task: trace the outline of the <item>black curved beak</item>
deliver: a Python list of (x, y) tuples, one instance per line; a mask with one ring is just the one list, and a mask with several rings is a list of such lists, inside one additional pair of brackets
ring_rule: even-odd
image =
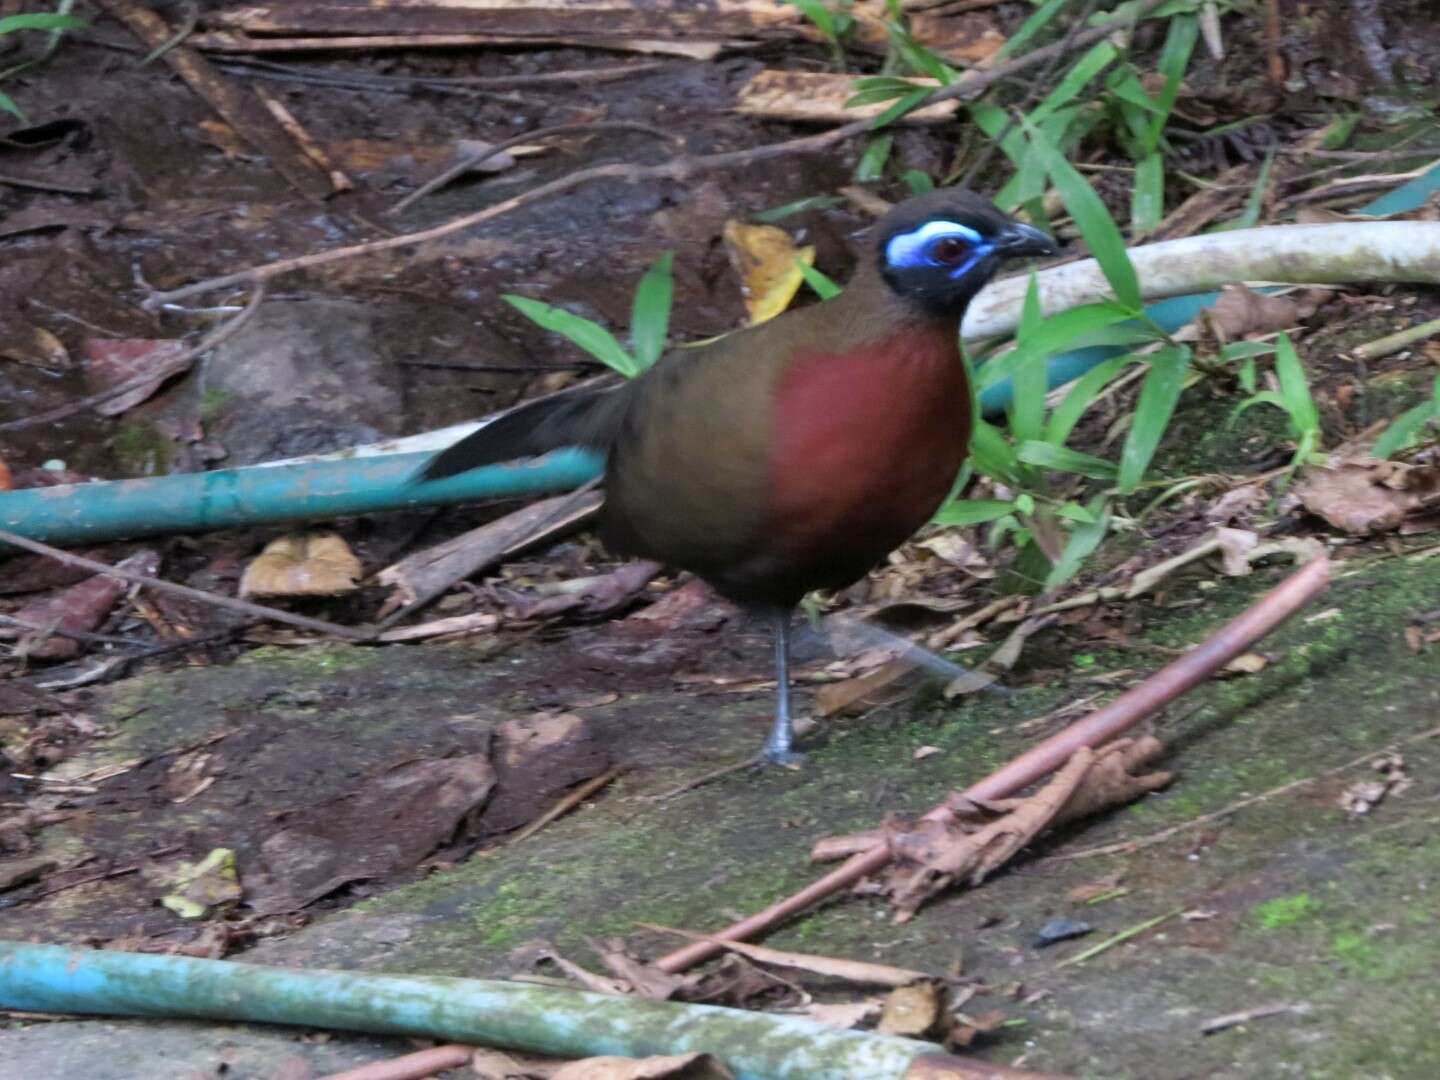
[(1058, 245), (1050, 235), (1029, 225), (1018, 222), (1010, 222), (991, 240), (995, 250), (1001, 255), (1008, 258), (1028, 256), (1048, 256), (1058, 253)]

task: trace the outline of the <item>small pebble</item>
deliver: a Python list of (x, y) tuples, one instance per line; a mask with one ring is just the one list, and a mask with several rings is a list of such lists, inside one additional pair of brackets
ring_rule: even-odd
[(1044, 948), (1062, 941), (1080, 937), (1090, 933), (1095, 929), (1091, 924), (1063, 917), (1049, 919), (1039, 930), (1035, 942), (1035, 948)]

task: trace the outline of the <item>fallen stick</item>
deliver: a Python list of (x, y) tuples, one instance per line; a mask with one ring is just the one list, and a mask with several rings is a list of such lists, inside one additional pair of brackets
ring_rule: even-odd
[[(1205, 641), (1096, 712), (1062, 730), (962, 792), (954, 793), (924, 816), (923, 820), (948, 823), (956, 821), (954, 807), (1008, 797), (1059, 768), (1080, 748), (1098, 746), (1113, 739), (1202, 682), (1309, 603), (1329, 585), (1330, 561), (1321, 556), (1306, 565)], [(884, 867), (890, 860), (889, 848), (878, 843), (798, 892), (710, 936), (725, 940), (744, 940), (763, 933), (793, 915)], [(720, 954), (724, 947), (709, 940), (687, 945), (657, 960), (656, 967), (673, 974)]]
[(372, 633), (330, 622), (312, 618), (234, 598), (218, 595), (75, 555), (0, 528), (0, 544), (7, 544), (51, 558), (63, 564), (124, 581), (133, 582), (158, 591), (170, 593), (260, 619), (276, 621), (319, 633), (334, 635), (347, 640), (363, 641), (372, 639)]

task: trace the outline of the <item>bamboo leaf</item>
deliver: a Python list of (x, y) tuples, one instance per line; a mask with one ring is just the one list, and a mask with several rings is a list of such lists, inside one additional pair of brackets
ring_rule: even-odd
[(1095, 479), (1113, 480), (1117, 473), (1116, 465), (1106, 460), (1047, 442), (1033, 440), (1020, 443), (1016, 456), (1020, 462), (1054, 470), (1070, 472)]
[(513, 294), (505, 294), (503, 299), (544, 329), (558, 333), (600, 361), (628, 378), (640, 374), (641, 368), (610, 332), (593, 321), (545, 303)]
[(1150, 370), (1145, 377), (1129, 432), (1122, 453), (1117, 485), (1122, 493), (1132, 493), (1139, 485), (1164, 434), (1182, 391), (1190, 360), (1190, 350), (1183, 346), (1165, 346), (1149, 357)]
[(1013, 511), (1014, 507), (1010, 502), (996, 500), (954, 500), (942, 506), (932, 520), (936, 525), (953, 526), (972, 525), (994, 521)]

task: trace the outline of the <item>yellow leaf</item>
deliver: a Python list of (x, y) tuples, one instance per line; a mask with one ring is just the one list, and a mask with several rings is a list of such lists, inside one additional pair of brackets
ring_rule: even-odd
[(288, 535), (271, 542), (246, 569), (240, 584), (240, 596), (318, 596), (337, 595), (354, 590), (363, 572), (359, 561), (339, 535), (332, 533), (316, 533), (305, 535)]
[(732, 219), (725, 224), (724, 237), (732, 264), (741, 278), (741, 286), (751, 326), (762, 323), (778, 315), (787, 308), (804, 279), (799, 264), (813, 265), (816, 251), (812, 245), (797, 249), (790, 236), (783, 229), (766, 225), (751, 225)]

